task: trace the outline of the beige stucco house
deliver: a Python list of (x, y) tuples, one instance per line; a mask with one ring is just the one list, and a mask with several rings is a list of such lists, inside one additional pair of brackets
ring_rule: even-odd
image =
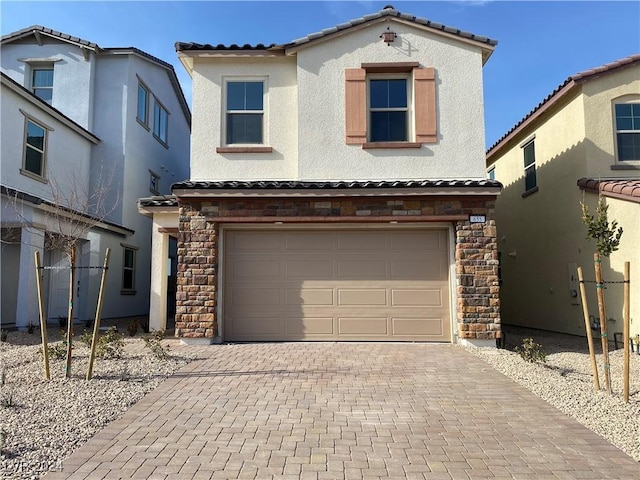
[[(498, 247), (501, 258), (501, 300), (502, 318), (505, 323), (584, 335), (585, 329), (575, 268), (581, 266), (588, 281), (594, 281), (593, 257), (595, 242), (586, 240), (586, 227), (582, 224), (580, 202), (585, 201), (593, 213), (600, 193), (607, 200), (609, 220), (616, 220), (624, 230), (620, 249), (603, 262), (604, 279), (608, 282), (605, 293), (609, 331), (622, 332), (623, 285), (623, 270), (625, 261), (631, 262), (631, 334), (640, 334), (640, 298), (637, 293), (640, 282), (640, 147), (640, 54), (571, 76), (493, 146), (487, 152), (487, 173), (505, 185), (496, 205), (496, 220), (498, 231)], [(588, 307), (591, 314), (598, 318), (595, 285), (587, 282)]]
[(337, 341), (465, 341), (490, 345), (500, 334), (497, 249), (493, 210), (501, 185), (485, 177), (482, 69), (497, 41), (405, 14), (390, 7), (282, 45), (225, 45), (176, 43), (177, 54), (193, 80), (191, 179), (173, 184), (173, 196), (140, 199), (139, 211), (154, 218), (154, 267), (150, 324), (161, 329), (165, 323), (166, 251), (169, 237), (178, 238), (178, 271), (176, 334), (187, 342), (308, 340)]

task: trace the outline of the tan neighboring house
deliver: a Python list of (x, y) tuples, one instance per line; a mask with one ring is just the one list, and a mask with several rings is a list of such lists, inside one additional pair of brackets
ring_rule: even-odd
[[(603, 262), (604, 279), (607, 283), (605, 293), (609, 331), (615, 333), (623, 330), (623, 284), (624, 261), (631, 262), (631, 332), (634, 337), (640, 333), (640, 161), (640, 54), (571, 76), (486, 152), (488, 175), (504, 184), (504, 189), (496, 204), (496, 220), (498, 231), (498, 247), (501, 258), (501, 314), (504, 323), (583, 335), (585, 330), (575, 267), (582, 266), (587, 281), (594, 281), (593, 257), (595, 242), (586, 240), (586, 227), (582, 224), (580, 202), (585, 201), (593, 213), (600, 194), (607, 200), (609, 220), (615, 219), (624, 230), (620, 249)], [(593, 317), (598, 317), (595, 285), (587, 282), (588, 308)]]
[(178, 263), (176, 333), (186, 342), (314, 340), (325, 341), (464, 341), (493, 346), (500, 333), (498, 266), (493, 211), (500, 184), (485, 178), (482, 68), (496, 46), (496, 41), (387, 8), (278, 46), (176, 43), (177, 54), (193, 80), (193, 123), (190, 179), (172, 185), (173, 197), (152, 197), (139, 200), (139, 211), (154, 218), (151, 328), (162, 328), (165, 317), (166, 248), (171, 235), (178, 239)]

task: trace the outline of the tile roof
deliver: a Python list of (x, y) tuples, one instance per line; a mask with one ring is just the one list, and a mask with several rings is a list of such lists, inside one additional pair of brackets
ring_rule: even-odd
[(391, 181), (216, 181), (185, 181), (174, 183), (171, 190), (221, 190), (225, 189), (248, 190), (263, 190), (268, 189), (291, 190), (313, 190), (358, 189), (391, 188), (395, 189), (412, 188), (476, 188), (480, 187), (497, 188), (502, 188), (502, 184), (496, 180), (484, 179), (480, 180), (413, 180)]
[(216, 44), (218, 45), (193, 43), (187, 42), (177, 42), (175, 45), (176, 51), (201, 50), (215, 50), (222, 51), (245, 50), (272, 50), (283, 49), (301, 46), (317, 39), (325, 37), (335, 33), (343, 31), (356, 26), (386, 17), (394, 17), (412, 22), (431, 29), (459, 36), (466, 39), (471, 40), (488, 45), (492, 47), (497, 45), (497, 41), (489, 38), (464, 31), (419, 17), (413, 15), (401, 13), (392, 6), (388, 5), (379, 11), (314, 33), (312, 33), (283, 45), (272, 44), (266, 45), (262, 44), (252, 45), (246, 44), (241, 46), (234, 44), (230, 45)]
[(138, 205), (141, 207), (177, 207), (178, 205), (177, 198), (171, 194), (166, 196), (156, 196), (145, 198), (140, 198), (138, 201)]
[(17, 31), (10, 33), (1, 37), (0, 44), (7, 43), (27, 36), (38, 32), (53, 37), (59, 38), (63, 40), (84, 46), (94, 50), (99, 50), (100, 48), (98, 45), (92, 42), (57, 31), (40, 25), (33, 25)]
[(606, 196), (623, 199), (637, 203), (640, 203), (640, 179), (614, 179), (600, 180), (592, 178), (582, 178), (577, 181), (577, 186), (581, 189), (601, 194)]
[(540, 113), (541, 113), (550, 105), (565, 95), (573, 88), (579, 84), (598, 77), (603, 74), (608, 74), (619, 69), (636, 64), (640, 61), (640, 52), (604, 65), (583, 71), (570, 76), (561, 84), (554, 89), (547, 97), (517, 123), (487, 150), (487, 156), (493, 154), (502, 143), (522, 129)]

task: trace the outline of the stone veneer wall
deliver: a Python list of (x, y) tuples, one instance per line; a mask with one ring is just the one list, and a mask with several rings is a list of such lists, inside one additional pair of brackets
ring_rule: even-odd
[(427, 215), (430, 221), (438, 221), (438, 216), (451, 223), (450, 216), (487, 215), (487, 224), (471, 224), (466, 220), (455, 220), (456, 240), (455, 255), (458, 334), (460, 338), (489, 340), (500, 337), (500, 321), (497, 242), (495, 222), (493, 218), (495, 199), (491, 197), (413, 197), (409, 198), (371, 197), (353, 197), (327, 200), (274, 198), (222, 199), (179, 199), (178, 269), (176, 301), (176, 335), (185, 338), (212, 338), (218, 335), (216, 312), (217, 300), (218, 244), (219, 224), (227, 221), (236, 223), (245, 219), (246, 223), (264, 221), (265, 216), (283, 220), (304, 217), (306, 222), (312, 222), (315, 216), (319, 222), (327, 221), (327, 217), (360, 217), (367, 222), (376, 222), (376, 217), (385, 217), (385, 223), (392, 217), (398, 217), (398, 221), (424, 221)]

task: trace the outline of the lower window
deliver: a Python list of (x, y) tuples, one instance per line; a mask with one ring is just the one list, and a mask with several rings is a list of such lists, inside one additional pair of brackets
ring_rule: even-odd
[(123, 246), (123, 255), (122, 278), (122, 288), (121, 293), (130, 294), (135, 293), (135, 276), (136, 254), (137, 248), (133, 247)]

